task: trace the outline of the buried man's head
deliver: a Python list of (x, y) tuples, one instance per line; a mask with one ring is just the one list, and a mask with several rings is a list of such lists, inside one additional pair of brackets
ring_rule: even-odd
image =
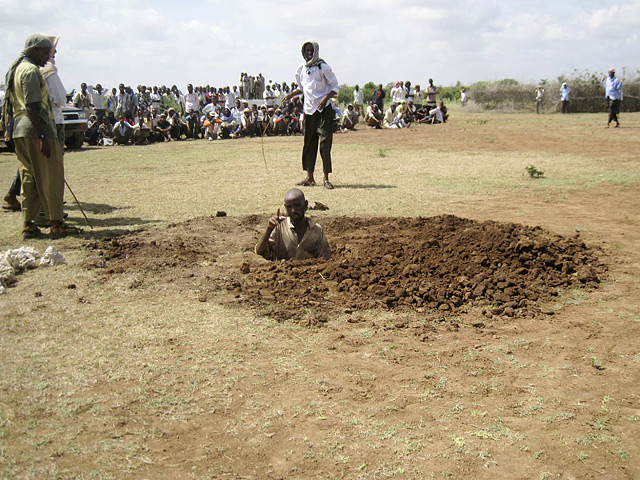
[(290, 217), (291, 221), (294, 225), (303, 220), (308, 206), (308, 202), (305, 198), (304, 194), (300, 189), (294, 188), (287, 192), (284, 198), (284, 205), (288, 216)]

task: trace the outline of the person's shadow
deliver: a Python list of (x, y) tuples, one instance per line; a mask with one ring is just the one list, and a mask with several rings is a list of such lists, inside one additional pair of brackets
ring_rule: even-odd
[(95, 215), (102, 215), (112, 213), (119, 210), (126, 210), (132, 208), (128, 206), (124, 207), (118, 207), (106, 204), (101, 204), (81, 202), (82, 209), (87, 216), (90, 224), (94, 229), (89, 226), (80, 209), (76, 203), (67, 201), (65, 209), (69, 214), (69, 220), (73, 220), (75, 224), (84, 230), (83, 235), (95, 238), (120, 235), (120, 234), (129, 233), (138, 228), (129, 228), (158, 222), (159, 220), (128, 216), (118, 216), (106, 218), (96, 218)]
[(394, 185), (378, 184), (334, 184), (336, 189), (342, 188), (353, 189), (387, 189), (398, 188)]

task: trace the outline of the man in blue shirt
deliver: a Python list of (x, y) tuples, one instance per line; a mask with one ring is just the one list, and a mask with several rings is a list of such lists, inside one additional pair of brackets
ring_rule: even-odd
[(602, 83), (606, 91), (605, 95), (606, 95), (609, 112), (607, 127), (609, 127), (612, 120), (616, 122), (615, 128), (620, 126), (617, 115), (620, 111), (620, 104), (622, 97), (622, 82), (615, 75), (615, 69), (612, 68), (608, 70), (609, 76), (604, 78)]

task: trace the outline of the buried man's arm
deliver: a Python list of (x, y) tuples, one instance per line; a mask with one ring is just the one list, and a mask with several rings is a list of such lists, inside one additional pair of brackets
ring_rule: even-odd
[(268, 260), (272, 260), (271, 249), (269, 243), (270, 236), (273, 231), (285, 218), (280, 215), (280, 209), (278, 209), (277, 214), (273, 216), (269, 219), (267, 227), (257, 243), (255, 248), (255, 252), (259, 255)]

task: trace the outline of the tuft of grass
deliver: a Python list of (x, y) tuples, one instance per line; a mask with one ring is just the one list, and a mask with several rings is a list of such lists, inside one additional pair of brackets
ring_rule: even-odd
[(543, 178), (544, 176), (544, 171), (542, 171), (537, 168), (532, 164), (529, 164), (525, 169), (530, 178)]

